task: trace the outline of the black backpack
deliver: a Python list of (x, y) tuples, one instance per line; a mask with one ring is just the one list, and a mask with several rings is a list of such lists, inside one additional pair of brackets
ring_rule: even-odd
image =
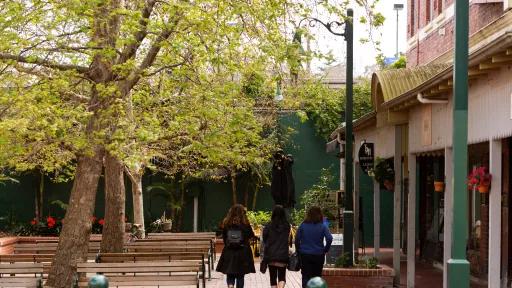
[(238, 248), (242, 247), (244, 242), (242, 230), (237, 228), (229, 228), (227, 232), (226, 243), (229, 248)]

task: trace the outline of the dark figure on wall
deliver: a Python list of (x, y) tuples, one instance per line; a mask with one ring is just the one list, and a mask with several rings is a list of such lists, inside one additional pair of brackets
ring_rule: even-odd
[(295, 204), (295, 188), (293, 176), (292, 171), (292, 166), (294, 161), (292, 155), (285, 155), (283, 151), (278, 151), (273, 155), (274, 161), (272, 171), (271, 193), (274, 201), (275, 205), (280, 205), (286, 208), (293, 208)]

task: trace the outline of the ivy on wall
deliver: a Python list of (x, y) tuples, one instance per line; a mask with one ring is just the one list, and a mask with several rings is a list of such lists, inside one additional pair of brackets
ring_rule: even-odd
[[(321, 80), (310, 80), (294, 88), (290, 88), (290, 94), (295, 95), (296, 104), (298, 109), (298, 114), (304, 121), (310, 119), (313, 123), (317, 134), (327, 140), (332, 132), (344, 121), (346, 100), (345, 88), (337, 89), (332, 89), (321, 83)], [(354, 87), (354, 95), (353, 118), (357, 119), (372, 111), (371, 94), (371, 82), (367, 79), (358, 79)]]

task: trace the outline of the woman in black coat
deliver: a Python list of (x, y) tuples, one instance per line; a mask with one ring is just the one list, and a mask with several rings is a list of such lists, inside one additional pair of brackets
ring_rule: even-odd
[(252, 229), (247, 218), (245, 207), (239, 204), (235, 204), (229, 211), (221, 226), (224, 244), (224, 248), (218, 263), (216, 270), (217, 271), (227, 275), (227, 284), (229, 288), (235, 287), (235, 282), (237, 288), (244, 288), (244, 274), (255, 273), (253, 256), (249, 241), (255, 237)]
[(263, 259), (264, 263), (268, 265), (270, 276), (270, 286), (274, 288), (277, 287), (281, 288), (285, 286), (286, 280), (286, 269), (289, 259), (289, 245), (290, 225), (287, 220), (284, 208), (280, 205), (276, 205), (273, 210), (272, 215), (271, 222), (264, 228), (263, 232), (264, 254)]

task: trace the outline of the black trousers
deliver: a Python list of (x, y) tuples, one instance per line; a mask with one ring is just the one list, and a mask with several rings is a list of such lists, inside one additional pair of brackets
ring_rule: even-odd
[(270, 276), (270, 285), (272, 286), (276, 286), (278, 282), (286, 282), (286, 267), (281, 267), (273, 266), (269, 265), (268, 267)]
[(300, 257), (301, 264), (302, 284), (302, 288), (307, 288), (307, 282), (312, 278), (317, 277), (321, 277), (324, 263), (325, 259), (325, 255), (320, 255), (302, 254), (301, 252)]

